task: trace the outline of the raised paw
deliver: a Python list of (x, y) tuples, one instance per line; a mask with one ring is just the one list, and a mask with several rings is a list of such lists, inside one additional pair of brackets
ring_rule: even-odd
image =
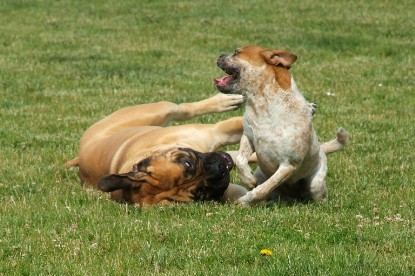
[(214, 96), (208, 99), (211, 101), (212, 107), (213, 107), (215, 108), (215, 112), (224, 112), (234, 110), (238, 108), (244, 103), (246, 99), (244, 96), (235, 94), (225, 94), (219, 93)]
[(312, 116), (316, 113), (317, 109), (317, 104), (313, 103), (308, 103), (309, 107), (311, 110)]

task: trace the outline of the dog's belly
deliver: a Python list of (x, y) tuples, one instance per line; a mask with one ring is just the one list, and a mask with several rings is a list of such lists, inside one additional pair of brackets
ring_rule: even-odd
[(257, 160), (258, 165), (261, 169), (261, 170), (267, 177), (268, 178), (276, 172), (279, 166), (279, 162), (270, 158), (267, 156), (261, 156), (261, 155), (257, 153)]
[[(289, 164), (295, 166), (296, 170), (291, 178), (286, 181), (291, 182), (295, 182), (309, 174), (311, 169), (307, 166), (303, 168), (302, 163), (306, 159), (318, 160), (319, 145), (317, 137), (314, 132), (311, 120), (294, 113), (287, 117), (280, 114), (280, 117), (269, 114), (269, 116), (258, 116), (250, 110), (246, 110), (249, 116), (244, 116), (244, 135), (247, 136), (252, 143), (257, 156), (259, 166), (264, 174), (268, 177), (272, 176), (278, 169), (281, 164)], [(303, 123), (298, 125), (298, 121)]]
[[(316, 161), (310, 162), (305, 162), (298, 165), (292, 176), (288, 178), (285, 182), (287, 184), (294, 184), (312, 174), (314, 170), (319, 166), (319, 160), (313, 159)], [(278, 170), (280, 163), (279, 159), (274, 159), (268, 155), (264, 156), (257, 152), (258, 164), (261, 170), (267, 178), (271, 177)]]
[(263, 163), (274, 163), (277, 169), (280, 163), (285, 163), (296, 164), (301, 163), (308, 150), (307, 135), (304, 135), (304, 132), (294, 133), (290, 130), (282, 131), (274, 129), (271, 127), (258, 131), (253, 131), (247, 135), (252, 142), (259, 159), (263, 160)]
[(252, 132), (253, 135), (250, 138), (254, 146), (258, 161), (258, 165), (264, 174), (268, 177), (272, 176), (278, 169), (281, 164), (289, 164), (297, 167), (293, 175), (285, 182), (290, 183), (294, 183), (305, 177), (311, 173), (319, 163), (318, 159), (319, 146), (312, 143), (310, 146), (310, 141), (304, 142), (304, 136), (298, 135), (271, 135), (270, 129), (269, 127), (266, 135), (260, 135), (257, 133)]

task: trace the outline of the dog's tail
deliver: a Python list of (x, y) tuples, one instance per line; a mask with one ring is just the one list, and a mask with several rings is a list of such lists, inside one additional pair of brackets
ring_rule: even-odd
[(67, 161), (66, 164), (65, 162), (63, 166), (66, 168), (79, 166), (79, 157), (77, 157), (73, 159), (69, 161)]
[(337, 136), (336, 138), (321, 145), (321, 147), (326, 155), (327, 154), (333, 153), (342, 149), (346, 146), (349, 140), (349, 135), (345, 129), (341, 128), (340, 127), (337, 131)]

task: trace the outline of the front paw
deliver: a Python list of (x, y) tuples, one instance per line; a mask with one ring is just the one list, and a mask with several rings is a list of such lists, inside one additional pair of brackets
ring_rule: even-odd
[(256, 200), (254, 194), (255, 193), (249, 192), (243, 196), (237, 199), (236, 203), (240, 206), (248, 207), (249, 206), (253, 206), (257, 204), (261, 200)]
[(241, 197), (236, 200), (237, 205), (245, 207), (250, 206), (250, 196), (248, 194), (250, 193), (245, 194), (245, 195)]
[(218, 94), (212, 97), (211, 100), (213, 101), (212, 105), (213, 107), (214, 105), (217, 110), (217, 112), (224, 112), (234, 110), (238, 108), (242, 105), (243, 105), (246, 99), (244, 96), (237, 94), (226, 94), (218, 93)]
[(312, 116), (316, 113), (317, 109), (317, 104), (313, 103), (308, 103), (310, 110), (311, 110)]

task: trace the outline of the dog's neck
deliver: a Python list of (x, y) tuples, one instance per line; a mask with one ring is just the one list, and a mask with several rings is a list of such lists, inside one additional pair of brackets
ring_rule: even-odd
[[(255, 91), (251, 91), (247, 95), (246, 108), (254, 113), (258, 113), (259, 117), (265, 116), (271, 118), (282, 118), (286, 116), (291, 117), (298, 115), (303, 116), (310, 116), (308, 103), (298, 89), (293, 77), (290, 75), (289, 87), (283, 88), (276, 78), (274, 78), (267, 84), (262, 83)], [(285, 79), (284, 85), (288, 84)], [(257, 97), (260, 93), (261, 97)]]
[(254, 103), (258, 101), (258, 97), (257, 96), (261, 95), (265, 100), (271, 102), (275, 102), (286, 101), (292, 98), (302, 101), (306, 104), (307, 103), (303, 96), (299, 91), (293, 78), (290, 73), (290, 78), (288, 82), (285, 77), (283, 83), (278, 79), (273, 77), (268, 79), (267, 81), (260, 82), (259, 86), (248, 89), (245, 94), (247, 98), (247, 102)]

